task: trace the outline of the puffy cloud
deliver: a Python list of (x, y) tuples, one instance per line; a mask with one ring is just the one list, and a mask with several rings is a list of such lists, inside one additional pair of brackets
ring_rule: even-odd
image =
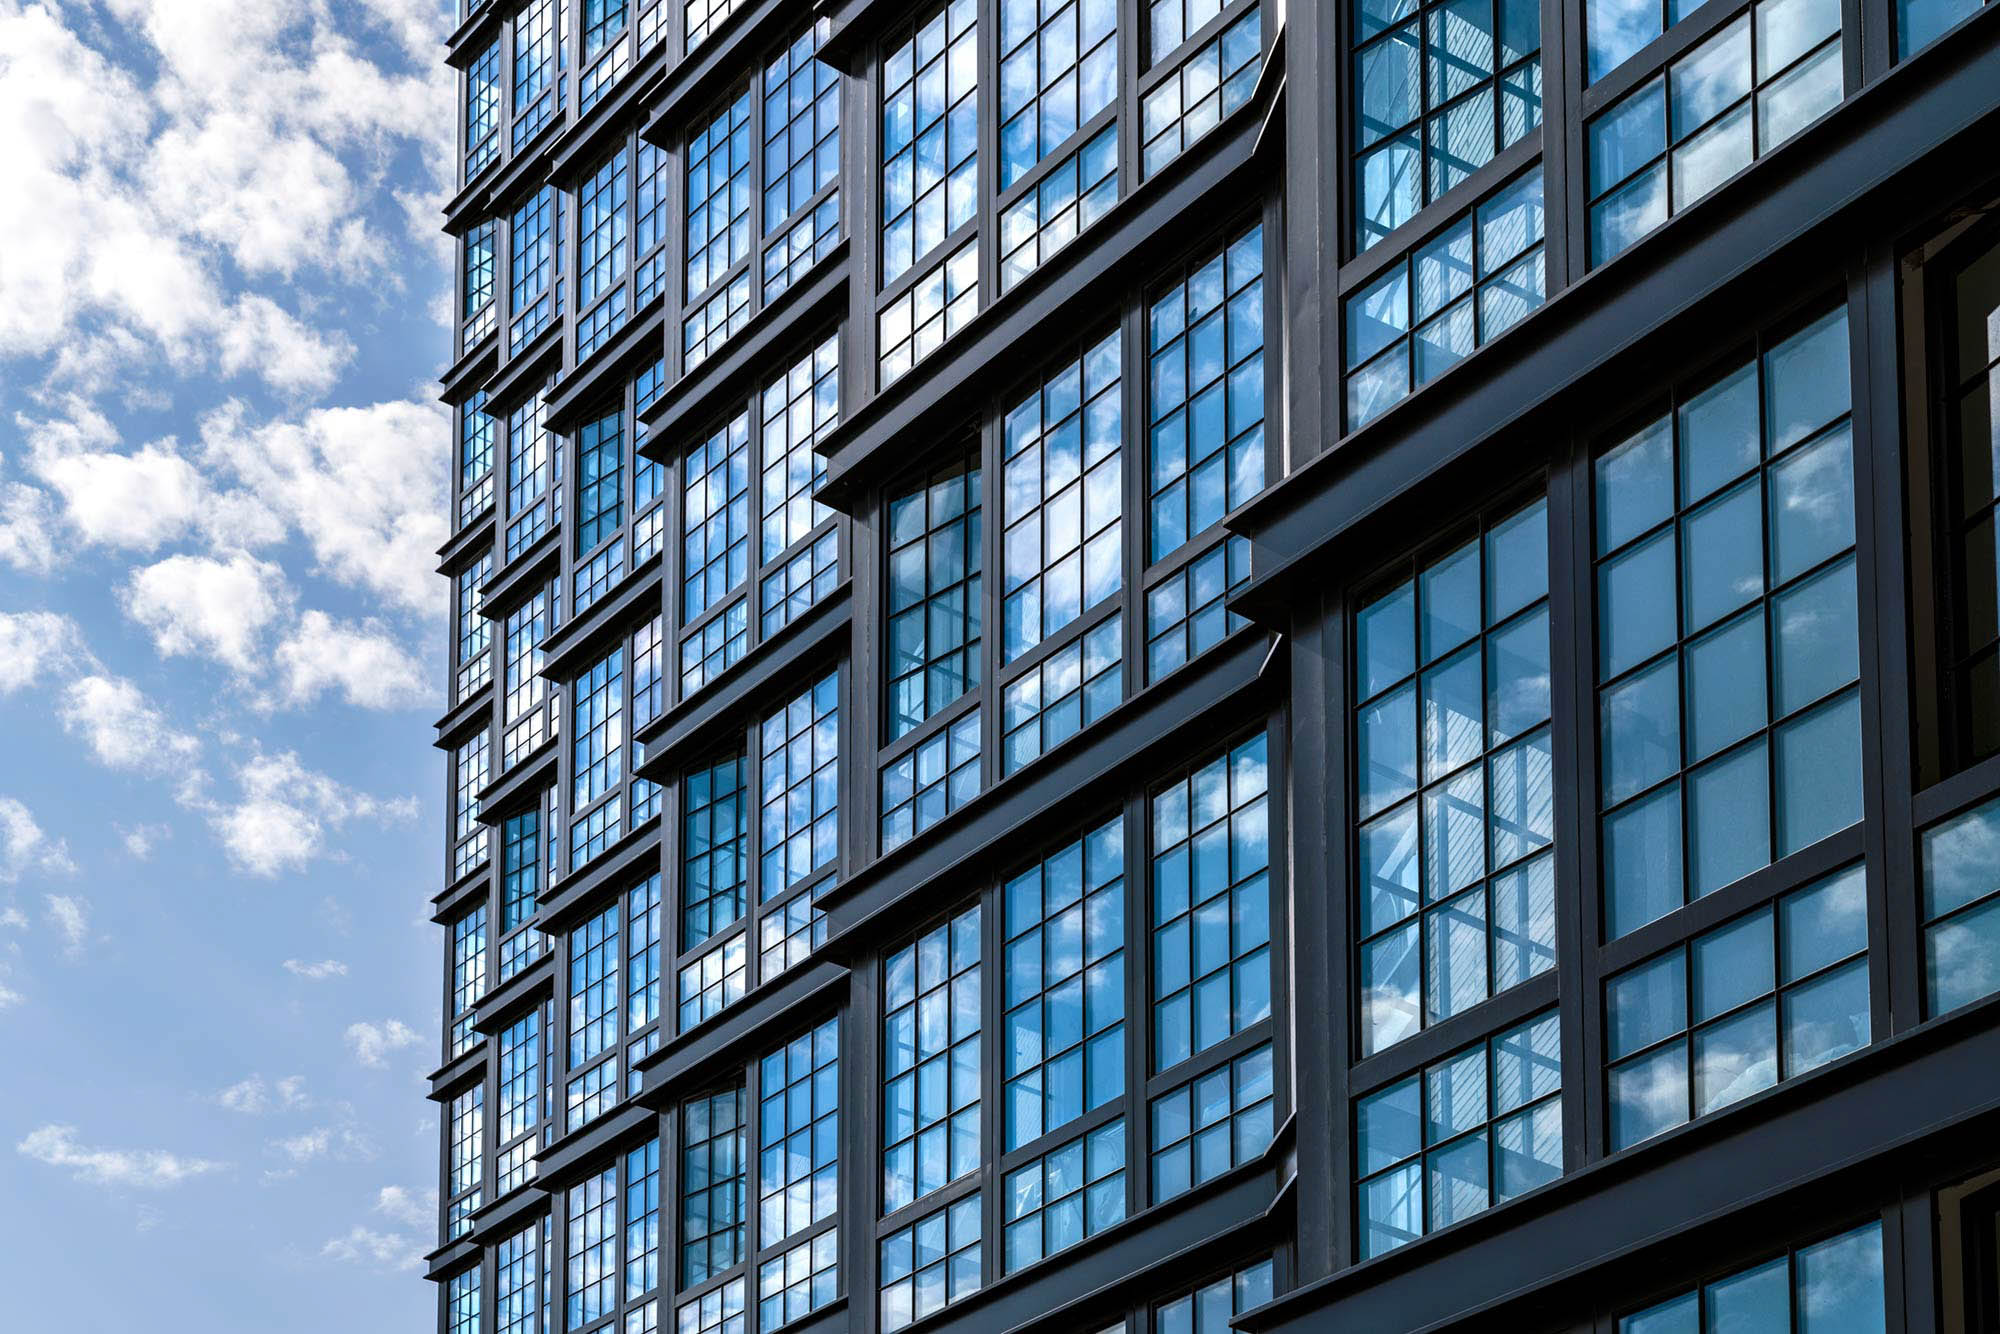
[(374, 1210), (393, 1222), (420, 1229), (430, 1226), (435, 1221), (437, 1208), (437, 1192), (433, 1189), (419, 1193), (397, 1185), (380, 1187)]
[(327, 1259), (403, 1271), (413, 1271), (421, 1265), (420, 1247), (402, 1233), (382, 1233), (357, 1224), (344, 1236), (331, 1239), (323, 1246), (321, 1253)]
[(64, 615), (46, 611), (0, 613), (0, 696), (8, 695), (37, 683), (45, 672), (53, 674), (68, 669), (86, 656), (81, 635), (73, 620)]
[(204, 556), (176, 555), (133, 571), (121, 597), (127, 615), (151, 632), (156, 647), (164, 656), (195, 655), (210, 657), (246, 674), (260, 669), (259, 639), (264, 629), (288, 607), (290, 597), (281, 568), (238, 551), (221, 560)]
[(375, 1068), (383, 1067), (390, 1053), (417, 1044), (420, 1035), (399, 1020), (389, 1019), (381, 1023), (357, 1022), (349, 1025), (344, 1035), (359, 1064)]
[(431, 698), (422, 664), (375, 620), (359, 624), (337, 622), (321, 611), (307, 611), (291, 635), (278, 645), (275, 656), (286, 701), (296, 704), (310, 703), (329, 690), (336, 690), (353, 706), (374, 709), (394, 709), (422, 703)]
[(240, 797), (236, 802), (210, 805), (210, 821), (234, 864), (253, 874), (272, 876), (289, 869), (298, 869), (324, 852), (327, 833), (355, 819), (410, 819), (417, 813), (415, 798), (385, 800), (355, 791), (325, 775), (305, 768), (294, 752), (256, 756), (237, 768)]
[(50, 894), (44, 896), (46, 916), (49, 923), (63, 938), (66, 952), (73, 956), (81, 953), (89, 928), (88, 902), (79, 897)]
[(261, 1075), (254, 1074), (216, 1094), (216, 1101), (224, 1109), (246, 1115), (258, 1115), (270, 1110), (290, 1110), (305, 1107), (310, 1101), (304, 1091), (304, 1077), (297, 1075), (286, 1077), (269, 1086)]
[(164, 824), (142, 824), (128, 829), (120, 827), (120, 840), (127, 854), (137, 861), (145, 861), (149, 859), (159, 842), (172, 836), (172, 827)]
[(348, 975), (348, 966), (341, 961), (329, 959), (316, 962), (306, 962), (295, 959), (286, 959), (283, 964), (285, 970), (300, 978), (311, 981), (321, 981)]
[(12, 883), (28, 872), (62, 875), (75, 873), (76, 868), (69, 856), (65, 841), (49, 839), (25, 804), (13, 797), (0, 796), (0, 883)]
[(73, 1125), (47, 1124), (31, 1132), (15, 1146), (19, 1154), (47, 1165), (67, 1169), (79, 1180), (87, 1184), (115, 1188), (166, 1189), (222, 1169), (226, 1164), (156, 1149), (136, 1150), (94, 1148), (78, 1144)]
[[(24, 573), (48, 574), (56, 567), (57, 547), (54, 535), (55, 509), (47, 494), (36, 488), (19, 482), (9, 482), (0, 488), (0, 562)], [(4, 274), (0, 274), (0, 290), (5, 286)], [(7, 302), (0, 302), (0, 311), (4, 311)]]
[(82, 736), (99, 762), (109, 767), (148, 773), (178, 772), (192, 778), (186, 767), (201, 753), (198, 739), (173, 727), (132, 681), (92, 673), (68, 684), (60, 700), (59, 713), (67, 731)]
[(146, 551), (181, 536), (194, 524), (203, 504), (205, 487), (202, 477), (171, 439), (150, 443), (133, 453), (120, 452), (120, 435), (110, 421), (84, 401), (71, 398), (66, 416), (39, 419), (17, 414), (16, 424), (29, 447), (29, 471), (62, 501), (64, 515), (77, 534), (90, 543)]

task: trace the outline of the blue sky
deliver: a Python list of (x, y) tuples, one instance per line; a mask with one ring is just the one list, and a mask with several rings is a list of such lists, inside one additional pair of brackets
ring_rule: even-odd
[(450, 6), (429, 0), (0, 0), (0, 590), (0, 1188), (7, 1327), (80, 1331), (423, 1329), (434, 1316), (419, 1257), (434, 1243), (437, 1124), (422, 1078), (437, 1060), (440, 935), (425, 916), (441, 875), (443, 762), (426, 740), (441, 703), (447, 588), (430, 570), (444, 538), (451, 423), (433, 395), (447, 345), (449, 253), (435, 229), (451, 176), (454, 82), (439, 62)]

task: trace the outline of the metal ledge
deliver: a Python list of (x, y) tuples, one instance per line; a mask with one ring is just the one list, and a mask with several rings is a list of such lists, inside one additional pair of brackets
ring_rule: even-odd
[(705, 1023), (674, 1038), (633, 1066), (645, 1075), (641, 1097), (648, 1105), (664, 1109), (676, 1102), (689, 1085), (707, 1080), (721, 1065), (744, 1065), (771, 1043), (774, 1032), (793, 1033), (804, 1027), (804, 1016), (811, 1012), (833, 1013), (842, 1008), (847, 997), (848, 970), (836, 963), (816, 958), (765, 983)]
[(487, 380), (491, 378), (498, 363), (498, 330), (497, 326), (476, 342), (440, 377), (440, 401), (456, 406), (463, 402)]
[(468, 561), (480, 547), (491, 547), (495, 539), (495, 505), (489, 502), (472, 521), (459, 529), (437, 552), (440, 559), (434, 572), (450, 578), (456, 567)]
[(477, 818), (481, 824), (497, 828), (506, 819), (528, 806), (530, 796), (538, 803), (542, 792), (556, 782), (559, 751), (556, 736), (546, 738), (525, 756), (509, 767), (476, 796), (481, 808)]
[(615, 885), (621, 890), (629, 880), (661, 870), (661, 818), (656, 815), (628, 830), (622, 837), (580, 870), (575, 870), (550, 887), (540, 904), (538, 917), (540, 929), (552, 935), (566, 931), (591, 910), (602, 891)]
[(596, 600), (587, 609), (544, 638), (542, 676), (552, 682), (561, 682), (579, 673), (584, 663), (630, 632), (634, 612), (649, 606), (656, 615), (663, 610), (663, 553), (658, 550), (626, 574), (613, 588)]
[(536, 1154), (536, 1185), (545, 1192), (554, 1193), (575, 1183), (615, 1154), (661, 1133), (660, 1117), (651, 1109), (628, 1100), (585, 1126), (562, 1137)]
[(623, 374), (645, 361), (648, 350), (664, 356), (665, 298), (662, 292), (640, 307), (617, 334), (576, 367), (566, 372), (552, 387), (544, 402), (544, 427), (551, 432), (567, 433), (583, 416), (587, 407), (600, 400), (608, 388), (607, 381), (618, 380), (621, 393)]
[(705, 109), (722, 84), (747, 77), (754, 86), (752, 92), (761, 97), (760, 69), (751, 68), (753, 59), (759, 63), (768, 53), (766, 48), (781, 19), (792, 19), (800, 8), (799, 0), (764, 0), (760, 5), (732, 12), (692, 53), (679, 60), (658, 85), (652, 114), (640, 129), (641, 138), (663, 149), (675, 149), (682, 123), (695, 109)]
[(563, 331), (570, 317), (566, 314), (551, 317), (547, 326), (530, 339), (526, 346), (509, 358), (486, 384), (487, 398), (481, 410), (494, 419), (498, 427), (504, 428), (506, 415), (540, 388), (552, 369), (560, 369), (564, 354)]
[(468, 731), (478, 715), (487, 715), (486, 720), (490, 725), (494, 690), (490, 679), (468, 697), (445, 712), (434, 724), (436, 734), (433, 744), (437, 749), (449, 749), (464, 732)]
[(560, 569), (562, 528), (558, 523), (544, 533), (510, 561), (506, 562), (481, 588), (481, 614), (490, 620), (499, 621), (535, 591), (541, 591)]

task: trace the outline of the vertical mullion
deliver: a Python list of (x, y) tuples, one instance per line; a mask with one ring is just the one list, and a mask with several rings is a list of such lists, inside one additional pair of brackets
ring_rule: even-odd
[(1120, 698), (1128, 698), (1147, 687), (1146, 575), (1150, 536), (1150, 516), (1147, 500), (1151, 461), (1148, 394), (1150, 352), (1146, 294), (1143, 288), (1121, 310), (1121, 403), (1122, 421), (1121, 458), (1124, 517), (1121, 521), (1126, 610), (1122, 632), (1125, 682)]
[(1142, 788), (1125, 796), (1122, 819), (1126, 874), (1124, 883), (1126, 1040), (1125, 1047), (1126, 1110), (1128, 1134), (1127, 1215), (1135, 1218), (1150, 1200), (1152, 1134), (1146, 1093), (1152, 1039), (1150, 926), (1151, 918), (1149, 793)]
[[(1003, 434), (1001, 416), (1006, 410), (1003, 404), (987, 411), (983, 406), (974, 427), (973, 452), (980, 474), (981, 593), (980, 597), (982, 622), (978, 657), (979, 681), (973, 692), (980, 715), (980, 756), (981, 792), (991, 790), (1001, 778), (999, 701), (1005, 637), (1004, 604), (1005, 593), (1004, 540)], [(1041, 383), (1039, 371), (1033, 383), (1039, 398)], [(951, 767), (947, 737), (947, 770)], [(987, 260), (982, 247), (982, 268)]]
[[(1560, 1006), (1563, 1059), (1562, 1097), (1566, 1170), (1574, 1170), (1604, 1155), (1606, 1139), (1602, 1052), (1602, 881), (1595, 730), (1596, 693), (1594, 649), (1597, 627), (1593, 596), (1595, 579), (1590, 502), (1592, 457), (1585, 443), (1573, 436), (1555, 464), (1550, 490), (1552, 663), (1564, 663), (1569, 689), (1552, 696), (1552, 755), (1568, 755), (1570, 764), (1555, 764), (1556, 802), (1573, 837), (1556, 839), (1558, 922), (1558, 995), (1568, 1003)], [(1570, 646), (1566, 659), (1552, 650), (1556, 643)]]
[[(1352, 852), (1349, 821), (1334, 814), (1344, 786), (1334, 775), (1341, 762), (1339, 741), (1348, 731), (1329, 722), (1344, 713), (1347, 695), (1345, 599), (1326, 596), (1306, 606), (1294, 619), (1289, 719), (1295, 740), (1288, 754), (1292, 777), (1283, 790), (1292, 803), (1321, 793), (1321, 809), (1287, 824), (1305, 828), (1316, 812), (1327, 837), (1312, 843), (1288, 838), (1274, 845), (1274, 855), (1289, 854), (1287, 956), (1300, 962), (1291, 972), (1293, 1095), (1301, 1178), (1329, 1181), (1332, 1190), (1300, 1194), (1294, 1267), (1302, 1283), (1326, 1276), (1339, 1266), (1345, 1251), (1352, 1181), (1341, 1151), (1346, 1142), (1335, 1110), (1347, 1107), (1347, 1027), (1351, 948), (1343, 924), (1350, 919), (1351, 877), (1343, 873)], [(1307, 948), (1324, 951), (1324, 968), (1304, 967)], [(1325, 1100), (1301, 1096), (1300, 1089), (1327, 1088)]]

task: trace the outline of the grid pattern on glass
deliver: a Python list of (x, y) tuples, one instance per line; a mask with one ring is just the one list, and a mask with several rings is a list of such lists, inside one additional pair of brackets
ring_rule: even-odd
[(1122, 701), (1124, 685), (1122, 666), (1122, 617), (1115, 613), (1031, 666), (1002, 687), (1002, 776), (1010, 775), (1100, 719)]
[(1608, 979), (1605, 985), (1610, 1148), (1622, 1149), (1819, 1067), (1866, 1045), (1871, 1037), (1866, 889), (1863, 867), (1854, 866), (1786, 896)]
[(631, 64), (631, 47), (620, 41), (610, 53), (583, 72), (578, 82), (579, 88), (578, 106), (579, 114), (587, 112), (624, 74)]
[(766, 233), (774, 233), (799, 209), (838, 178), (840, 165), (839, 77), (832, 68), (814, 57), (829, 28), (829, 21), (822, 18), (803, 31), (765, 67), (762, 78), (764, 155), (763, 188), (763, 223)]
[(684, 9), (686, 38), (685, 49), (691, 53), (735, 10), (740, 0), (685, 0)]
[(461, 525), (468, 523), (492, 503), (495, 420), (484, 411), (487, 397), (483, 389), (474, 393), (460, 409), (459, 521)]
[(571, 932), (569, 958), (568, 1070), (576, 1072), (616, 1049), (619, 1031), (621, 954), (619, 936), (620, 905), (615, 902)]
[(1258, 1158), (1269, 1146), (1275, 1133), (1272, 1047), (1267, 1043), (1154, 1099), (1149, 1107), (1152, 1151), (1150, 1169), (1152, 1203), (1157, 1205)]
[(691, 298), (698, 297), (748, 254), (751, 226), (751, 92), (746, 89), (732, 97), (689, 143), (687, 175), (686, 294)]
[(764, 388), (761, 398), (759, 443), (762, 478), (760, 561), (770, 563), (806, 537), (831, 515), (814, 497), (825, 475), (826, 462), (814, 449), (815, 442), (839, 422), (839, 336), (830, 335)]
[(1146, 94), (1141, 110), (1142, 138), (1141, 178), (1150, 179), (1249, 100), (1262, 71), (1261, 8), (1255, 5), (1214, 39), (1197, 50)]
[(919, 835), (978, 795), (983, 787), (980, 760), (981, 712), (974, 708), (883, 766), (880, 778), (881, 844), (884, 853)]
[(491, 573), (492, 559), (490, 552), (473, 565), (460, 572), (454, 581), (454, 602), (457, 609), (455, 647), (454, 701), (462, 700), (486, 684), (491, 678), (491, 621), (480, 612), (483, 604), (482, 587)]
[(1354, 5), (1353, 66), (1356, 157), (1354, 163), (1356, 247), (1368, 249), (1534, 129), (1542, 117), (1542, 78), (1539, 58), (1541, 6), (1531, 0), (1397, 0), (1393, 3)]
[(1355, 620), (1356, 782), (1361, 884), (1359, 970), (1362, 1054), (1371, 1055), (1555, 966), (1555, 897), (1547, 505), (1541, 500), (1482, 523), (1480, 532), (1448, 552), (1418, 561), (1410, 577), (1362, 607)]
[(550, 736), (554, 719), (545, 704), (550, 697), (548, 683), (541, 673), (544, 660), (543, 643), (553, 626), (551, 611), (554, 601), (551, 589), (543, 588), (505, 616), (502, 628), (503, 652), (502, 769), (509, 769)]
[(1781, 341), (1765, 338), (1760, 355), (1675, 396), (1671, 410), (1603, 453), (1596, 461), (1597, 643), (1605, 934), (1613, 939), (1859, 820), (1862, 812), (1854, 503), (1847, 318), (1841, 307)]
[(880, 355), (879, 381), (885, 389), (938, 349), (978, 313), (979, 305), (979, 262), (978, 239), (975, 235), (913, 282), (882, 309), (878, 322)]
[(1152, 302), (1149, 314), (1148, 425), (1149, 561), (1160, 560), (1204, 532), (1263, 488), (1265, 459), (1263, 234), (1261, 223), (1238, 236), (1224, 250), (1206, 258)]
[(1008, 413), (1003, 424), (1003, 662), (1014, 659), (1117, 592), (1122, 581), (1122, 464), (1121, 337), (1116, 331), (1046, 376), (1038, 387)]
[(615, 1163), (587, 1177), (567, 1190), (567, 1255), (566, 1328), (574, 1330), (616, 1312), (619, 1270), (618, 1173)]
[(1062, 848), (1006, 883), (1003, 892), (1003, 1151), (1017, 1150), (1122, 1096), (1125, 1086), (1124, 922), (1125, 910), (1123, 824), (1115, 818)]
[(834, 190), (765, 248), (763, 258), (763, 301), (768, 305), (800, 279), (814, 265), (831, 253), (841, 236), (840, 192)]
[(693, 695), (722, 673), (742, 659), (748, 647), (748, 609), (746, 599), (739, 598), (703, 623), (701, 627), (681, 642), (681, 681), (683, 698)]
[(2000, 846), (2000, 802), (1991, 802), (1929, 828), (1922, 836), (1922, 916), (1924, 924), (1926, 1014), (1941, 1014), (2000, 991), (2000, 864), (1994, 850)]
[(1938, 533), (1934, 540), (1951, 589), (1952, 633), (1940, 647), (1945, 659), (1946, 763), (1954, 768), (2000, 751), (2000, 583), (1995, 577), (2000, 526), (2000, 248), (1990, 232), (1980, 242), (1985, 248), (1955, 267), (1943, 285), (1946, 311), (1937, 359), (1946, 474), (1933, 499)]
[(839, 1201), (838, 1020), (831, 1019), (762, 1057), (760, 1068), (759, 1245), (774, 1246), (835, 1215)]
[(887, 1216), (978, 1168), (980, 1156), (981, 1002), (980, 909), (975, 905), (891, 954), (884, 963), (883, 1116), (883, 1214)]
[(627, 243), (630, 219), (630, 154), (622, 145), (594, 172), (577, 186), (577, 294), (579, 305), (587, 307), (623, 276), (628, 255)]
[[(655, 1138), (624, 1154), (624, 1205), (625, 1227), (624, 1262), (624, 1299), (629, 1303), (659, 1288), (661, 1157), (660, 1141)], [(651, 1320), (651, 1309), (644, 1312), (628, 1311), (626, 1329), (631, 1330), (642, 1320)]]
[(616, 580), (623, 576), (625, 542), (622, 534), (614, 531), (614, 536), (596, 554), (573, 571), (572, 615), (580, 615), (608, 591)]
[(839, 1230), (833, 1227), (764, 1262), (759, 1268), (758, 1287), (759, 1328), (770, 1331), (798, 1320), (833, 1301), (838, 1289)]
[[(663, 707), (665, 690), (662, 669), (662, 635), (663, 617), (656, 615), (630, 635), (630, 659), (632, 666), (632, 731), (642, 730), (658, 717)], [(641, 757), (635, 753), (634, 760), (635, 766)]]
[(539, 391), (507, 417), (508, 516), (510, 520), (506, 537), (506, 558), (510, 561), (543, 536), (560, 517), (562, 451), (544, 426), (545, 402)]
[(759, 888), (767, 901), (796, 885), (819, 868), (833, 863), (837, 857), (839, 720), (838, 713), (839, 678), (836, 671), (788, 703), (785, 709), (766, 718), (761, 727), (760, 859)]
[(488, 44), (465, 70), (463, 79), (464, 155), (461, 183), (469, 182), (497, 158), (499, 150), (500, 100), (500, 70), (499, 43), (497, 39)]
[(478, 1334), (480, 1329), (481, 1305), (481, 1271), (476, 1264), (473, 1268), (452, 1276), (447, 1282), (446, 1305), (446, 1328), (450, 1334)]
[(472, 1025), (472, 1010), (487, 988), (487, 906), (480, 904), (454, 922), (451, 931), (451, 1011), (454, 1021), (450, 1032), (449, 1056), (455, 1058), (468, 1051), (479, 1039)]
[(573, 783), (572, 810), (581, 811), (606, 794), (615, 791), (622, 777), (624, 743), (623, 692), (623, 646), (596, 662), (572, 686)]
[(983, 561), (981, 471), (976, 460), (954, 465), (888, 501), (888, 622), (887, 627), (889, 740), (900, 738), (980, 683)]
[(742, 1087), (734, 1087), (689, 1100), (682, 1107), (681, 1203), (681, 1286), (695, 1286), (724, 1272), (743, 1258), (747, 1155)]
[(1001, 0), (999, 8), (1000, 189), (1005, 190), (1113, 102), (1118, 90), (1117, 0)]
[(1883, 1334), (1889, 1327), (1881, 1223), (1873, 1222), (1729, 1274), (1617, 1320), (1617, 1334), (1690, 1334), (1727, 1329), (1786, 1330), (1838, 1330), (1855, 1334)]
[(482, 1204), (484, 1157), (482, 1151), (484, 1112), (484, 1084), (477, 1084), (450, 1099), (446, 1109), (448, 1236), (455, 1239), (470, 1230), (470, 1217)]
[(622, 799), (614, 793), (613, 797), (571, 824), (570, 835), (570, 863), (572, 868), (581, 868), (603, 852), (622, 832)]
[(623, 475), (625, 446), (622, 409), (615, 409), (581, 426), (577, 434), (577, 472), (576, 555), (587, 555), (616, 533), (623, 520)]
[(681, 1031), (685, 1032), (714, 1017), (743, 997), (747, 987), (747, 947), (745, 937), (738, 933), (706, 954), (684, 966), (679, 975), (678, 1023)]
[(626, 893), (626, 919), (628, 946), (625, 987), (626, 997), (626, 1033), (637, 1034), (660, 1017), (661, 923), (662, 876), (654, 872)]
[(839, 579), (838, 530), (829, 530), (765, 578), (761, 587), (761, 633), (767, 639), (793, 622), (832, 592)]
[(1948, 31), (1978, 12), (1988, 0), (1897, 0), (1895, 14), (1897, 59), (1905, 59), (1934, 42)]
[[(462, 302), (459, 350), (462, 354), (486, 336), (493, 328), (498, 220), (489, 219), (468, 230), (462, 242)], [(484, 403), (486, 393), (480, 389), (467, 404)]]
[(1153, 1070), (1162, 1072), (1270, 1016), (1270, 920), (1267, 738), (1260, 734), (1243, 741), (1157, 792), (1152, 797)]
[(1148, 65), (1156, 63), (1179, 47), (1222, 13), (1227, 0), (1147, 0)]
[(904, 37), (886, 52), (882, 76), (882, 281), (892, 282), (974, 217), (977, 203), (978, 91), (977, 0), (946, 0), (920, 15)]
[(684, 624), (693, 622), (743, 583), (748, 571), (750, 526), (750, 426), (747, 412), (736, 415), (687, 452), (683, 466), (683, 518), (684, 546), (682, 614)]
[[(667, 152), (642, 139), (636, 150), (633, 236), (635, 253), (639, 258), (634, 281), (634, 306), (643, 307), (662, 291), (667, 269), (668, 253), (664, 243), (668, 240), (667, 182), (665, 170), (669, 162)], [(637, 404), (634, 412), (643, 412), (645, 404)]]
[(743, 1334), (746, 1329), (746, 1283), (741, 1277), (716, 1287), (680, 1307), (678, 1313), (677, 1334)]
[(748, 816), (746, 784), (747, 762), (743, 756), (731, 756), (689, 774), (684, 784), (682, 929), (681, 938), (683, 949), (698, 945), (741, 918), (746, 909)]
[(1358, 429), (1510, 328), (1542, 305), (1545, 295), (1543, 176), (1539, 164), (1478, 206), (1346, 302), (1347, 429)]
[[(1272, 1261), (1266, 1260), (1249, 1266), (1156, 1308), (1154, 1326), (1155, 1334), (1229, 1334), (1231, 1317), (1270, 1302), (1274, 1295), (1274, 1269)], [(1156, 4), (1172, 3), (1176, 0), (1155, 0)]]
[(1595, 82), (1609, 74), (1696, 9), (1701, 0), (1585, 0), (1585, 82)]
[(527, 340), (540, 332), (561, 309), (561, 194), (550, 184), (526, 199), (510, 216), (510, 350), (518, 351)]
[(496, 1197), (505, 1195), (534, 1177), (534, 1132), (538, 1125), (543, 1072), (541, 1068), (542, 1042), (540, 1009), (531, 1009), (499, 1034), (499, 1057), (496, 1074), (498, 1088), (496, 1134), (499, 1150)]
[(480, 805), (479, 794), (488, 784), (490, 776), (490, 732), (480, 730), (453, 752), (454, 784), (454, 825), (453, 872), (455, 880), (463, 877), (488, 860), (491, 844), (490, 829), (479, 821)]
[(529, 0), (514, 20), (512, 86), (513, 122), (510, 145), (516, 152), (551, 120), (563, 105), (564, 96), (563, 68), (566, 64), (562, 7), (557, 0)]
[(518, 1233), (503, 1239), (495, 1250), (495, 1309), (497, 1334), (539, 1334), (539, 1316), (542, 1301), (540, 1256), (537, 1238), (537, 1226), (532, 1225)]
[(525, 928), (536, 912), (543, 874), (542, 857), (545, 830), (539, 805), (507, 818), (502, 825), (502, 844), (499, 981), (506, 981), (539, 956), (545, 946), (542, 932)]
[(1088, 1237), (1124, 1221), (1126, 1214), (1126, 1142), (1124, 1121), (1121, 1117), (1057, 1147), (1006, 1174), (1003, 1184), (1003, 1262), (1008, 1274), (1078, 1244)]
[(759, 922), (760, 978), (769, 979), (801, 962), (826, 940), (826, 918), (814, 905), (822, 893), (834, 884), (836, 877), (828, 876), (809, 891), (802, 892), (776, 908), (765, 913)]
[(887, 1334), (901, 1329), (977, 1292), (981, 1286), (982, 1250), (980, 1195), (975, 1192), (919, 1219), (881, 1239), (879, 1251), (881, 1329)]
[(1379, 1255), (1558, 1178), (1563, 1172), (1560, 1037), (1558, 1013), (1551, 1011), (1426, 1067), (1421, 1071), (1355, 1102), (1356, 1213), (1363, 1258)]
[(1119, 199), (1118, 125), (1115, 120), (1059, 162), (999, 210), (1000, 265), (999, 286), (1005, 294), (1102, 217)]
[(1605, 263), (1839, 104), (1843, 96), (1841, 9), (1836, 0), (1762, 0), (1587, 125), (1590, 263)]
[(746, 270), (730, 281), (690, 313), (683, 325), (683, 374), (689, 373), (719, 350), (727, 340), (743, 328), (749, 318), (750, 276)]
[(1146, 592), (1147, 681), (1157, 681), (1216, 646), (1230, 633), (1249, 622), (1226, 607), (1226, 598), (1249, 581), (1251, 550), (1249, 539), (1233, 533), (1159, 582)]

